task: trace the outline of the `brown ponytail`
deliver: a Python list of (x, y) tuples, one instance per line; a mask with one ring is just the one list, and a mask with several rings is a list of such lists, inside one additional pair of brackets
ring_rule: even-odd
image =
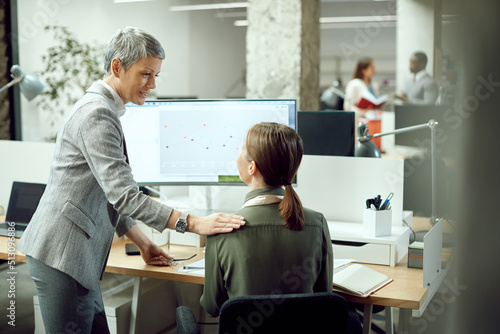
[(291, 185), (291, 183), (299, 167), (303, 153), (303, 147), (301, 137), (292, 129), (284, 125), (276, 123), (260, 123), (253, 126), (248, 132), (246, 139), (246, 148), (248, 154), (258, 167), (264, 179), (265, 183), (272, 187), (276, 187), (285, 186), (285, 195), (279, 206), (280, 213), (283, 218), (287, 228), (298, 231), (303, 230), (304, 226), (304, 217), (302, 204), (297, 194)]
[(285, 193), (284, 197), (279, 206), (280, 212), (285, 222), (286, 227), (292, 230), (299, 231), (303, 230), (305, 221), (304, 217), (302, 204), (297, 194), (291, 185), (287, 185), (289, 186), (285, 186)]

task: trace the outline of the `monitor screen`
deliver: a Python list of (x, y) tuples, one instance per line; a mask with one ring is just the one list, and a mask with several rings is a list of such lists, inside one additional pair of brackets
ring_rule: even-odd
[(134, 178), (139, 185), (158, 185), (167, 184), (190, 185), (214, 185), (243, 184), (239, 177), (236, 161), (247, 132), (252, 125), (262, 122), (277, 122), (296, 129), (296, 100), (179, 100), (177, 101), (148, 101), (143, 105), (126, 104), (126, 114), (121, 119), (127, 145), (127, 151)]
[(304, 154), (311, 155), (348, 156), (354, 156), (354, 112), (350, 111), (299, 111), (297, 121), (298, 132), (303, 141), (304, 150)]

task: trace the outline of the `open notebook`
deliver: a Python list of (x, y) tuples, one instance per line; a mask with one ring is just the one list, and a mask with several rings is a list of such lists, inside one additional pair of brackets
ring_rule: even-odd
[(391, 282), (393, 280), (387, 276), (361, 264), (353, 264), (351, 265), (347, 265), (340, 270), (335, 272), (333, 280), (333, 290), (362, 297), (367, 297), (377, 290)]

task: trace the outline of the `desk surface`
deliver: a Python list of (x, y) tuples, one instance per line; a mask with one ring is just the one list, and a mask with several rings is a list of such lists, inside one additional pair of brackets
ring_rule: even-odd
[(419, 309), (427, 298), (427, 289), (423, 288), (423, 272), (421, 269), (407, 268), (407, 262), (406, 257), (394, 267), (381, 265), (362, 264), (390, 277), (394, 280), (386, 286), (372, 294), (370, 297), (364, 298), (349, 295), (340, 293), (349, 301), (366, 304), (379, 305), (411, 309)]
[[(204, 284), (204, 277), (186, 273), (181, 273), (177, 271), (177, 267), (181, 267), (184, 264), (194, 262), (204, 258), (203, 247), (197, 247), (172, 245), (169, 253), (176, 258), (185, 258), (196, 254), (196, 256), (188, 261), (180, 263), (176, 266), (154, 266), (145, 264), (141, 256), (130, 256), (125, 254), (125, 243), (130, 242), (120, 238), (118, 241), (114, 242), (110, 252), (106, 268), (106, 272), (120, 274), (153, 278), (200, 284)], [(9, 245), (9, 238), (0, 235), (0, 259), (7, 260), (9, 255), (8, 249)], [(26, 258), (24, 254), (16, 250), (15, 262), (26, 262)], [(15, 239), (16, 244), (20, 239)]]
[[(423, 288), (423, 273), (422, 269), (407, 268), (407, 259), (406, 257), (394, 267), (379, 265), (363, 264), (369, 267), (392, 278), (392, 282), (383, 288), (366, 298), (362, 298), (344, 294), (348, 301), (369, 304), (396, 307), (416, 310), (420, 308), (427, 298), (428, 294), (427, 289)], [(113, 245), (109, 257), (106, 272), (146, 277), (199, 284), (204, 284), (204, 277), (202, 276), (185, 273), (179, 273), (176, 266), (165, 267), (146, 265), (143, 261), (141, 256), (127, 256), (124, 247), (126, 240), (118, 240)], [(203, 248), (196, 247), (172, 245), (169, 253), (177, 258), (182, 258), (197, 254), (194, 258), (183, 264), (194, 262), (204, 258)], [(0, 237), (0, 259), (7, 259), (8, 237)], [(25, 256), (21, 253), (16, 251), (16, 261), (21, 262), (25, 262)]]
[(125, 254), (125, 240), (118, 240), (113, 245), (110, 252), (105, 272), (153, 278), (159, 279), (200, 284), (204, 284), (204, 276), (178, 272), (176, 268), (182, 268), (183, 265), (197, 261), (204, 258), (203, 247), (199, 247), (171, 245), (170, 251), (163, 247), (167, 252), (175, 258), (187, 258), (195, 254), (197, 255), (189, 260), (173, 266), (155, 266), (145, 264), (141, 256), (130, 256)]
[[(390, 277), (394, 280), (385, 287), (376, 292), (371, 296), (367, 298), (361, 298), (348, 295), (344, 295), (348, 301), (363, 303), (413, 309), (419, 309), (421, 305), (427, 297), (427, 289), (422, 288), (423, 277), (423, 273), (421, 269), (406, 268), (406, 260), (403, 260), (395, 267), (365, 264), (365, 265)], [(199, 284), (204, 284), (204, 277), (202, 276), (184, 273), (179, 273), (176, 266), (165, 267), (146, 265), (143, 261), (141, 256), (129, 256), (125, 254), (125, 240), (119, 240), (113, 244), (109, 257), (106, 272), (146, 277)], [(194, 258), (185, 263), (189, 263), (197, 261), (204, 257), (203, 248), (172, 245), (169, 253), (176, 257), (186, 257), (196, 254)], [(7, 259), (8, 237), (0, 237), (0, 259)], [(25, 256), (21, 253), (16, 251), (16, 262), (25, 262)]]

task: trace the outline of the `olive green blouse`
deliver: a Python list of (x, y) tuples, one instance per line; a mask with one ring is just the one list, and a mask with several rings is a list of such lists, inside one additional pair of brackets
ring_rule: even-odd
[[(278, 209), (279, 203), (244, 207), (236, 213), (245, 217), (246, 223), (243, 227), (230, 233), (211, 236), (207, 238), (205, 261), (205, 284), (200, 303), (210, 315), (217, 316), (223, 303), (229, 298), (245, 295), (294, 293), (323, 292), (332, 291), (333, 269), (333, 255), (331, 239), (325, 217), (320, 213), (304, 208), (305, 226), (302, 231), (293, 231), (286, 227)], [(246, 196), (245, 201), (261, 195), (284, 196), (284, 188), (264, 188), (249, 192)]]

